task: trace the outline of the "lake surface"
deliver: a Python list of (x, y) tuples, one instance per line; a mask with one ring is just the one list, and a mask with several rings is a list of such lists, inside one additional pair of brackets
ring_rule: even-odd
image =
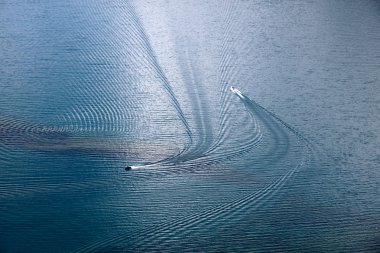
[[(28, 0), (14, 1), (0, 0), (0, 252), (327, 252), (380, 252), (380, 2), (375, 0), (351, 1), (184, 1)], [(229, 91), (233, 85), (242, 93)], [(132, 166), (132, 170), (124, 171), (125, 166)]]

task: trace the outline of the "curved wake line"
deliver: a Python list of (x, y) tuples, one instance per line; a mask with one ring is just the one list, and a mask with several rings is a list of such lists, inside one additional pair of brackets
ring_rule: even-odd
[(108, 240), (92, 244), (79, 249), (73, 252), (90, 252), (100, 250), (122, 242), (127, 241), (123, 246), (129, 249), (141, 249), (151, 244), (161, 244), (167, 240), (169, 240), (171, 235), (182, 236), (191, 233), (197, 228), (199, 224), (218, 226), (224, 222), (233, 220), (238, 215), (240, 216), (245, 215), (268, 202), (271, 198), (277, 194), (290, 178), (303, 167), (306, 163), (310, 161), (310, 156), (311, 148), (307, 140), (293, 128), (278, 117), (241, 93), (241, 96), (238, 96), (245, 105), (248, 111), (253, 115), (255, 107), (261, 110), (268, 116), (274, 119), (278, 124), (286, 129), (297, 137), (304, 145), (308, 150), (302, 157), (301, 161), (295, 166), (283, 175), (262, 189), (235, 200), (229, 203), (221, 205), (203, 212), (177, 219), (167, 222), (159, 227), (154, 226), (144, 229), (137, 233), (132, 235), (123, 235), (112, 238)]
[[(171, 221), (160, 227), (153, 226), (133, 235), (134, 240), (139, 242), (135, 245), (140, 245), (145, 242), (153, 240), (165, 233), (166, 235), (168, 230), (173, 234), (179, 227), (182, 231), (190, 227), (205, 221), (209, 221), (211, 219), (216, 220), (222, 213), (225, 217), (222, 219), (227, 219), (230, 215), (234, 213), (234, 209), (238, 209), (248, 204), (252, 205), (263, 199), (267, 196), (273, 196), (286, 182), (304, 163), (304, 161), (296, 167), (270, 185), (254, 193), (237, 200), (209, 210), (204, 212), (178, 219)], [(77, 253), (84, 252), (89, 252), (100, 249), (105, 246), (116, 243), (126, 239), (131, 240), (131, 238), (124, 235), (117, 237), (73, 251)], [(271, 192), (272, 188), (277, 191)], [(140, 235), (143, 235), (142, 240)]]
[(222, 43), (222, 51), (221, 60), (218, 69), (220, 73), (219, 74), (218, 82), (220, 83), (220, 100), (221, 106), (219, 112), (219, 126), (217, 138), (214, 141), (212, 148), (218, 147), (225, 137), (226, 133), (226, 126), (229, 125), (225, 123), (227, 119), (227, 113), (230, 104), (225, 91), (227, 91), (227, 87), (231, 84), (235, 83), (235, 77), (240, 74), (240, 70), (237, 63), (239, 60), (232, 54), (229, 52), (236, 50), (241, 50), (244, 44), (242, 40), (238, 40), (237, 43), (233, 39), (233, 30), (239, 34), (243, 31), (244, 27), (243, 25), (236, 27), (233, 26), (232, 20), (235, 20), (236, 17), (240, 17), (245, 10), (242, 8), (234, 8), (234, 1), (226, 1), (228, 4), (226, 8), (227, 15), (224, 15), (227, 17), (225, 21), (226, 25), (223, 42)]
[(186, 154), (179, 156), (170, 157), (157, 162), (148, 163), (140, 165), (134, 166), (130, 166), (134, 169), (141, 169), (148, 168), (156, 166), (164, 166), (170, 170), (171, 168), (176, 169), (176, 165), (181, 165), (186, 167), (196, 164), (216, 164), (224, 162), (248, 152), (254, 148), (262, 140), (263, 134), (259, 123), (255, 119), (255, 115), (250, 111), (248, 111), (251, 117), (252, 121), (252, 128), (251, 135), (246, 137), (249, 141), (242, 143), (235, 148), (230, 147), (229, 151), (225, 152), (217, 152), (219, 148), (221, 149), (224, 147), (217, 147), (210, 149), (202, 150), (202, 152), (197, 152)]
[(159, 64), (157, 58), (151, 45), (144, 29), (139, 19), (132, 6), (127, 4), (127, 12), (130, 14), (134, 21), (134, 26), (137, 30), (141, 36), (142, 41), (142, 45), (147, 51), (150, 57), (151, 63), (162, 82), (163, 87), (169, 96), (184, 126), (189, 139), (189, 142), (183, 150), (173, 157), (179, 156), (187, 151), (191, 147), (193, 143), (192, 132), (185, 116), (177, 99), (167, 78)]
[(212, 139), (211, 136), (213, 136), (211, 122), (207, 117), (207, 115), (210, 115), (207, 100), (202, 99), (202, 95), (206, 93), (205, 92), (202, 82), (196, 73), (197, 73), (197, 66), (191, 59), (189, 51), (189, 45), (184, 45), (185, 50), (183, 58), (181, 53), (178, 57), (179, 66), (181, 70), (182, 76), (187, 77), (184, 80), (186, 90), (189, 97), (190, 101), (192, 101), (191, 105), (194, 117), (194, 121), (196, 129), (194, 137), (197, 137), (196, 141), (192, 147), (185, 153), (179, 158), (182, 160), (187, 160), (191, 157), (197, 157), (202, 155), (208, 148), (211, 144)]
[[(127, 31), (122, 21), (125, 19), (115, 19), (111, 27), (108, 23), (104, 26), (106, 30), (114, 35), (112, 40), (121, 45), (127, 43), (134, 45), (126, 50), (108, 52), (108, 40), (100, 36), (102, 31), (90, 30), (89, 34), (92, 40), (84, 43), (92, 43), (85, 46), (101, 45), (94, 51), (80, 53), (79, 59), (83, 59), (85, 64), (80, 64), (80, 70), (72, 69), (76, 76), (81, 76), (79, 83), (89, 83), (96, 81), (100, 85), (87, 85), (72, 89), (67, 89), (68, 95), (78, 100), (73, 104), (73, 110), (61, 117), (66, 125), (73, 130), (84, 130), (95, 131), (99, 130), (116, 131), (135, 130), (133, 129), (127, 129), (129, 124), (125, 124), (126, 120), (130, 118), (137, 119), (141, 116), (133, 111), (134, 105), (127, 99), (120, 99), (115, 102), (114, 97), (119, 98), (119, 94), (130, 94), (131, 91), (124, 85), (119, 85), (125, 83), (121, 78), (126, 78), (128, 82), (135, 83), (138, 77), (130, 73), (121, 77), (117, 75), (112, 75), (111, 89), (109, 89), (109, 85), (106, 80), (97, 77), (102, 76), (109, 76), (109, 70), (97, 67), (97, 62), (107, 58), (107, 63), (117, 66), (121, 66), (125, 65), (122, 59), (127, 58), (137, 68), (142, 67), (146, 72), (150, 76), (159, 84), (163, 91), (167, 94), (168, 100), (174, 108), (188, 138), (185, 142), (182, 150), (170, 157), (163, 159), (163, 161), (177, 157), (188, 151), (193, 144), (193, 135), (188, 122), (182, 110), (179, 102), (167, 78), (160, 65), (143, 27), (131, 3), (123, 3), (122, 14), (127, 16), (130, 22)], [(104, 11), (100, 9), (101, 5), (95, 4), (90, 4), (92, 10), (87, 14), (91, 25), (93, 18), (92, 13), (100, 13)], [(145, 107), (137, 99), (134, 103), (141, 107)], [(77, 86), (76, 81), (71, 80), (70, 86)], [(81, 72), (90, 73), (90, 75), (81, 75)], [(108, 53), (115, 57), (105, 57)], [(96, 73), (96, 75), (91, 75), (91, 73)], [(138, 128), (134, 124), (133, 127)]]
[[(130, 166), (134, 169), (141, 169), (148, 168), (156, 166), (162, 166), (169, 167), (176, 166), (180, 164), (192, 163), (197, 162), (206, 163), (212, 163), (217, 164), (225, 161), (247, 152), (256, 146), (261, 140), (263, 134), (260, 127), (260, 125), (255, 119), (254, 111), (248, 110), (250, 116), (253, 122), (252, 127), (251, 135), (247, 136), (248, 142), (244, 143), (232, 150), (218, 154), (217, 151), (218, 149), (223, 148), (218, 146), (209, 146), (204, 150), (200, 148), (195, 148), (194, 152), (186, 154), (186, 153), (179, 154), (174, 156), (168, 157), (159, 161), (140, 164), (141, 165)], [(230, 90), (236, 95), (243, 100), (248, 99), (237, 88)], [(219, 140), (222, 141), (223, 139)]]

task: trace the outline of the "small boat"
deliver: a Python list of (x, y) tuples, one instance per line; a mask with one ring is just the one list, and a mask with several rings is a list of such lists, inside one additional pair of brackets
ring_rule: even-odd
[(244, 99), (244, 96), (243, 95), (238, 89), (233, 86), (231, 86), (230, 89), (230, 91), (238, 96), (243, 99)]
[(132, 170), (132, 167), (130, 166), (126, 166), (125, 169), (127, 171)]

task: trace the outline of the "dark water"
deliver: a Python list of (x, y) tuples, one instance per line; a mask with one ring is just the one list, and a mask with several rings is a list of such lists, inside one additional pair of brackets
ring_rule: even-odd
[[(380, 252), (380, 32), (380, 5), (378, 1), (123, 1), (90, 1), (0, 0), (0, 170), (0, 252), (284, 252)], [(231, 84), (244, 93), (239, 96), (229, 91)], [(123, 169), (128, 165), (135, 166), (129, 172)]]

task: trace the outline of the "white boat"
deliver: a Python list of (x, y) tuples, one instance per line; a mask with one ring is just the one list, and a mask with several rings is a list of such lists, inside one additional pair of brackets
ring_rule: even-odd
[(230, 89), (231, 92), (235, 94), (241, 98), (244, 98), (243, 94), (236, 88), (233, 86), (231, 86)]

